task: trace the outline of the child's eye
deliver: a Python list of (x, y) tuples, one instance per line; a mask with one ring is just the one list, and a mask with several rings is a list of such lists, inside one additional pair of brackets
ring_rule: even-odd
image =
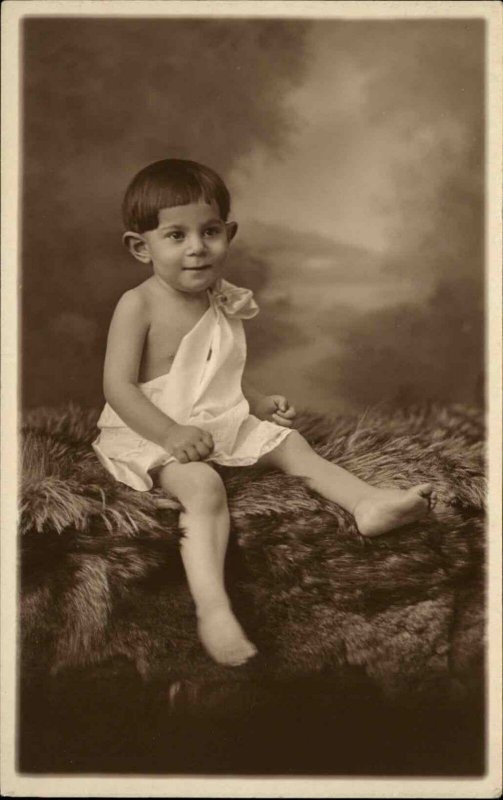
[(184, 237), (184, 234), (180, 231), (173, 231), (168, 234), (168, 238), (172, 239), (175, 241), (182, 241)]
[(205, 230), (205, 235), (208, 236), (213, 236), (217, 235), (221, 232), (221, 228), (217, 226), (215, 226), (209, 228)]

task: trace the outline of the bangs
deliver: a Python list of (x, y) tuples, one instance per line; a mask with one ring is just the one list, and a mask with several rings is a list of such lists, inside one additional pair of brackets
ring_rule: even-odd
[(164, 185), (157, 186), (153, 191), (143, 198), (144, 202), (143, 207), (139, 209), (140, 215), (150, 226), (144, 230), (149, 230), (157, 227), (158, 223), (158, 214), (161, 209), (185, 205), (192, 203), (203, 202), (210, 204), (215, 200), (214, 193), (207, 187), (194, 180), (190, 181), (180, 181), (178, 184)]
[(226, 222), (230, 206), (230, 198), (227, 188), (218, 175), (208, 168), (191, 161), (165, 160), (151, 165), (143, 170), (134, 178), (125, 195), (123, 206), (123, 216), (126, 229), (141, 233), (157, 228), (159, 211), (164, 208), (190, 204), (196, 202), (217, 203), (222, 219)]

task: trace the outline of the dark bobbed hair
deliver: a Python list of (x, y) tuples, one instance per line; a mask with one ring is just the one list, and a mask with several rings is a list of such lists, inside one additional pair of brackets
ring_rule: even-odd
[(135, 175), (126, 191), (122, 207), (123, 219), (126, 230), (142, 233), (157, 228), (159, 223), (158, 214), (162, 208), (184, 205), (202, 200), (208, 203), (216, 202), (223, 221), (227, 221), (230, 208), (230, 194), (222, 179), (210, 168), (193, 161), (178, 159), (164, 159), (148, 165)]

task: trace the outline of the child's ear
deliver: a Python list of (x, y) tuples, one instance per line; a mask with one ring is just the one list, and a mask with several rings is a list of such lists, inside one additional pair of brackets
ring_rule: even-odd
[(232, 241), (236, 234), (238, 229), (238, 224), (235, 222), (227, 222), (225, 224), (228, 242)]
[(142, 235), (128, 230), (123, 236), (123, 242), (124, 244), (132, 255), (143, 264), (147, 264), (151, 262), (151, 258), (147, 244)]

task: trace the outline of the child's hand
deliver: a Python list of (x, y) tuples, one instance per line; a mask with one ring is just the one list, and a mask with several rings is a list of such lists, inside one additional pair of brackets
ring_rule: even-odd
[(174, 424), (169, 430), (163, 443), (164, 448), (181, 463), (204, 460), (210, 455), (214, 448), (214, 442), (212, 436), (207, 432), (203, 431), (195, 426)]
[(255, 415), (261, 419), (268, 420), (285, 427), (292, 427), (296, 412), (295, 408), (289, 404), (288, 400), (284, 396), (278, 395), (272, 395), (261, 398), (256, 405), (254, 411)]

